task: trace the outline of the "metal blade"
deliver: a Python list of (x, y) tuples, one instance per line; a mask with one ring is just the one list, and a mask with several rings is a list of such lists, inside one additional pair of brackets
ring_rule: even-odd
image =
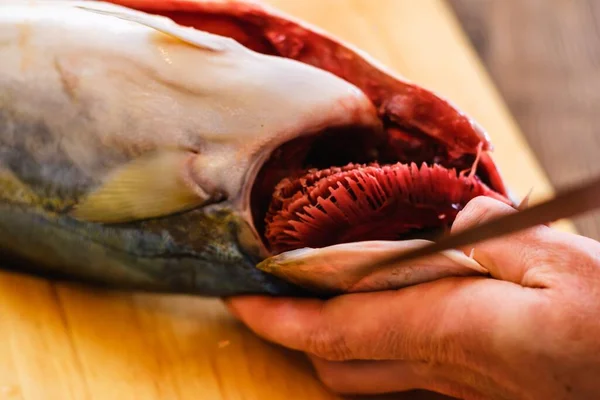
[(432, 244), (418, 249), (384, 259), (370, 266), (370, 268), (379, 268), (384, 266), (412, 260), (437, 253), (444, 250), (454, 249), (514, 233), (534, 226), (552, 222), (564, 218), (568, 218), (585, 213), (600, 207), (600, 177), (599, 177), (584, 184), (572, 187), (557, 194), (554, 198), (509, 215), (499, 217), (482, 224), (455, 234), (444, 237)]

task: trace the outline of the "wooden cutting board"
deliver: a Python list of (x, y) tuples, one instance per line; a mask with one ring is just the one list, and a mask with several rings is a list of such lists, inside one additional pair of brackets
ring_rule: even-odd
[[(71, 285), (56, 285), (37, 279), (0, 274), (0, 399), (52, 400), (185, 399), (338, 399), (323, 388), (314, 377), (309, 365), (302, 356), (268, 344), (258, 339), (228, 316), (219, 300), (187, 297), (173, 297), (107, 292)], [(533, 187), (533, 201), (544, 198), (552, 193), (550, 186), (446, 4), (440, 0), (267, 0), (271, 4), (315, 24), (358, 46), (409, 78), (437, 91), (452, 100), (487, 128), (495, 144), (495, 156), (508, 183), (517, 196), (523, 196)], [(572, 230), (571, 224), (561, 223), (559, 229)]]

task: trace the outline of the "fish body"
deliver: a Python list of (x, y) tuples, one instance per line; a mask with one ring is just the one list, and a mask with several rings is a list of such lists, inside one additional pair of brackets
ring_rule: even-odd
[[(274, 54), (244, 41), (244, 36), (229, 33), (232, 23), (244, 27), (251, 18), (297, 33), (296, 43), (331, 45), (330, 38), (303, 25), (280, 26), (282, 15), (246, 2), (123, 2), (67, 1), (7, 2), (0, 5), (0, 254), (4, 259), (2, 267), (41, 275), (124, 288), (218, 296), (246, 293), (290, 294), (304, 291), (290, 281), (255, 267), (271, 253), (262, 236), (261, 219), (254, 215), (253, 192), (269, 159), (290, 141), (313, 137), (325, 130), (341, 130), (343, 135), (362, 130), (377, 138), (385, 132), (384, 113), (402, 118), (406, 110), (398, 106), (399, 96), (410, 96), (408, 104), (416, 110), (419, 102), (435, 102), (464, 126), (460, 135), (450, 132), (442, 138), (450, 154), (474, 153), (476, 142), (488, 147), (488, 138), (475, 123), (432, 94), (392, 76), (359, 53), (344, 57), (349, 48), (338, 44), (339, 53), (316, 53), (317, 62), (308, 62), (284, 46), (290, 54)], [(504, 185), (487, 154), (484, 162), (489, 184), (504, 195)], [(169, 19), (177, 4), (189, 7), (188, 16), (197, 18), (198, 27)], [(439, 136), (438, 127), (428, 127), (426, 117), (413, 112), (407, 122)], [(203, 24), (231, 15), (239, 18), (223, 24), (226, 29), (203, 29)], [(330, 56), (349, 64), (347, 69), (326, 68)], [(363, 67), (372, 80), (368, 89), (359, 70)], [(432, 113), (430, 124), (441, 124), (445, 119)], [(265, 37), (273, 38), (274, 31), (264, 32)]]

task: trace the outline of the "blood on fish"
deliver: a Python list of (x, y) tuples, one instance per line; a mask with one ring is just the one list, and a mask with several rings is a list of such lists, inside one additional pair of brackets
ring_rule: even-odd
[(266, 230), (265, 234), (272, 251), (281, 252), (304, 247), (318, 248), (341, 243), (369, 240), (398, 240), (404, 235), (419, 230), (434, 228), (446, 228), (454, 219), (456, 215), (472, 198), (483, 195), (492, 197), (510, 204), (509, 200), (489, 188), (475, 176), (457, 175), (455, 170), (436, 165), (429, 166), (424, 163), (420, 168), (414, 163), (381, 166), (375, 163), (366, 165), (349, 164), (344, 167), (336, 167), (320, 170), (311, 170), (301, 177), (286, 178), (277, 185), (266, 219)]

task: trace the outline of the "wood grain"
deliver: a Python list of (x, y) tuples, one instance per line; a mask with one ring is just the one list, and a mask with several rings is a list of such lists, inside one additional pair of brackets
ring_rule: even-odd
[[(0, 278), (0, 399), (48, 400), (85, 399), (111, 400), (128, 399), (215, 399), (338, 399), (319, 383), (304, 357), (262, 341), (232, 319), (218, 300), (179, 296), (160, 296), (100, 291), (74, 285), (58, 284), (5, 273)], [(495, 156), (510, 186), (518, 196), (523, 196), (535, 184), (534, 201), (550, 195), (552, 190), (542, 170), (534, 158), (448, 7), (441, 0), (270, 0), (269, 3), (321, 27), (367, 51), (397, 71), (451, 99), (488, 129), (496, 146)], [(570, 224), (562, 224), (560, 229), (571, 229)]]
[[(600, 0), (448, 0), (490, 73), (529, 143), (556, 187), (600, 175), (600, 130), (600, 115), (598, 108), (600, 101)], [(580, 233), (600, 241), (600, 211), (573, 219)]]

